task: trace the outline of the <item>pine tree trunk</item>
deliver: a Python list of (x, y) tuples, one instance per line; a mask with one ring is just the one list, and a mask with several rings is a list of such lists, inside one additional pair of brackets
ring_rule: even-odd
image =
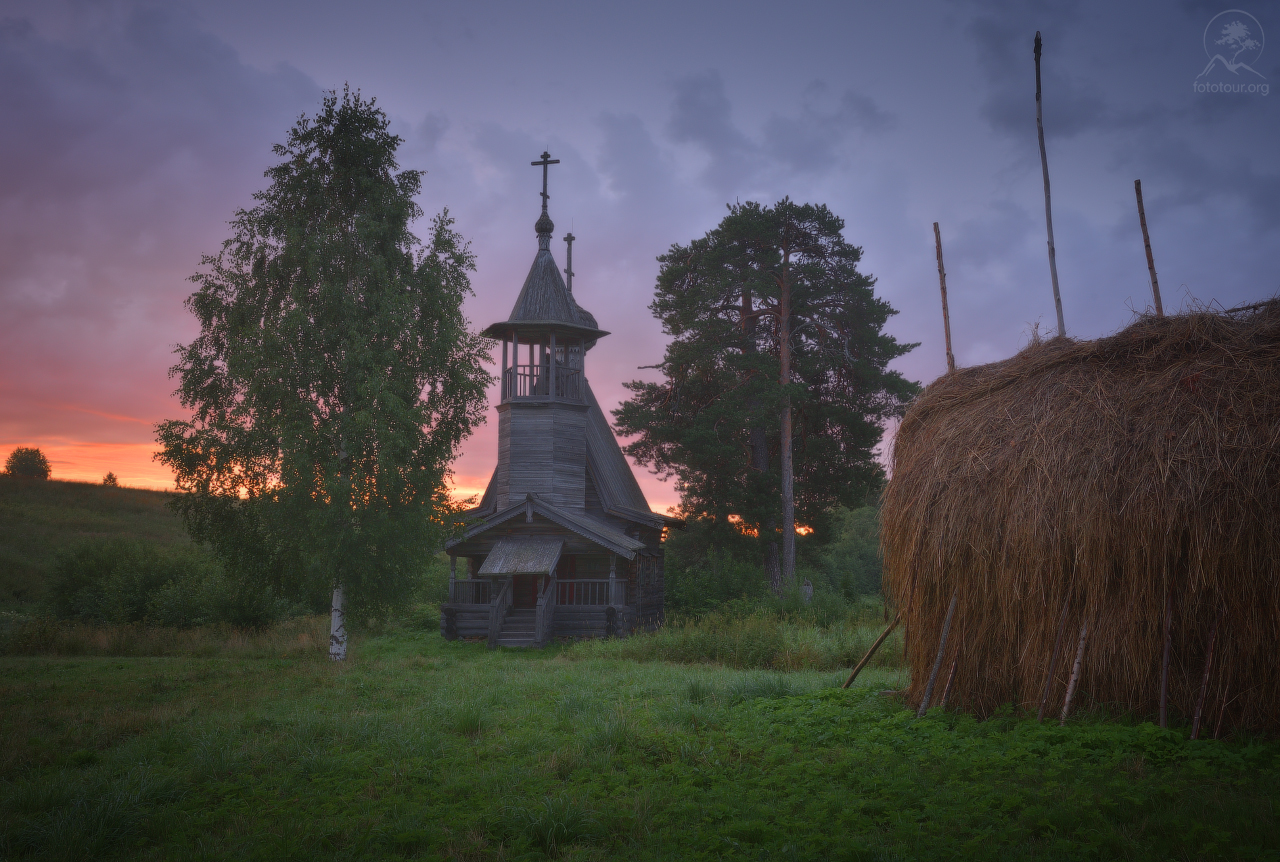
[[(783, 588), (778, 542), (772, 538), (777, 533), (777, 518), (770, 518), (762, 527), (763, 535), (770, 537), (764, 547), (764, 566), (766, 579), (774, 596), (781, 596)], [(752, 454), (752, 467), (762, 475), (767, 474), (769, 469), (768, 439), (764, 428), (752, 428), (750, 435)]]
[[(756, 349), (755, 340), (756, 321), (752, 296), (748, 285), (744, 284), (741, 299), (740, 325), (743, 338), (743, 353), (754, 353)], [(768, 437), (765, 429), (757, 426), (750, 429), (751, 467), (763, 476), (769, 473)], [(764, 546), (764, 566), (766, 578), (774, 595), (781, 596), (783, 589), (778, 543), (771, 538)], [(776, 519), (770, 518), (762, 527), (765, 535), (771, 537), (776, 534), (777, 526)], [(749, 403), (752, 415), (757, 415), (759, 407), (758, 399), (752, 398)]]
[[(795, 584), (795, 524), (794, 485), (792, 451), (793, 437), (791, 404), (789, 397), (784, 397), (781, 418), (781, 438), (780, 443), (782, 515), (782, 559), (781, 563), (783, 587), (788, 588)], [(790, 384), (791, 374), (790, 316), (791, 302), (789, 275), (789, 250), (783, 257), (782, 277), (780, 281), (779, 316), (780, 384), (785, 387)]]
[(332, 596), (330, 647), (329, 658), (334, 661), (345, 661), (347, 654), (347, 635), (345, 627), (345, 599), (343, 587), (340, 583), (335, 586)]
[[(769, 541), (765, 547), (765, 570), (772, 593), (780, 598), (783, 592), (782, 570), (781, 569), (779, 547), (777, 541)], [(769, 532), (776, 532), (776, 520), (771, 520), (767, 526)]]

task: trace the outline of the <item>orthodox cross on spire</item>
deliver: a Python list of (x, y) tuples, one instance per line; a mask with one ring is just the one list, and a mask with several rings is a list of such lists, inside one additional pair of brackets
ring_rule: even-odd
[(569, 293), (572, 294), (572, 280), (574, 274), (572, 270), (572, 243), (576, 238), (571, 232), (565, 235), (564, 240), (567, 245), (566, 267), (564, 271), (567, 277), (566, 285)]
[(531, 166), (541, 166), (543, 169), (542, 206), (543, 212), (547, 211), (549, 195), (547, 190), (548, 186), (548, 166), (554, 164), (559, 164), (561, 160), (555, 159), (550, 159), (549, 152), (544, 151), (540, 161), (535, 161), (531, 162)]
[(531, 166), (541, 166), (543, 170), (542, 209), (541, 214), (535, 225), (535, 231), (538, 237), (539, 249), (549, 251), (551, 236), (554, 230), (554, 225), (548, 214), (548, 203), (549, 195), (547, 191), (548, 167), (552, 164), (557, 164), (561, 161), (550, 159), (549, 153), (544, 151), (540, 161), (532, 161)]

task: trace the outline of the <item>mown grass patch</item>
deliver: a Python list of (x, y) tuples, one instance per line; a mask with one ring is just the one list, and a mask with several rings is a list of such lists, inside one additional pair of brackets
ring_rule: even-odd
[(838, 688), (842, 672), (740, 670), (719, 665), (634, 661), (575, 646), (530, 653), (443, 641), (435, 633), (402, 632), (354, 639), (351, 662), (338, 666), (323, 660), (323, 643), (299, 655), (236, 652), (162, 657), (46, 656), (0, 658), (0, 856), (18, 859), (815, 859), (1274, 859), (1280, 744), (1261, 740), (1187, 741), (1185, 732), (1086, 716), (1064, 728), (1005, 715), (984, 723), (936, 710), (920, 720), (880, 692), (904, 684), (900, 670), (872, 667), (849, 692)]

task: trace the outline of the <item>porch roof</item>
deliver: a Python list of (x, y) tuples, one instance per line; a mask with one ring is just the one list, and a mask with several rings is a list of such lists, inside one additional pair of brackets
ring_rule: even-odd
[(550, 574), (554, 569), (560, 557), (564, 542), (563, 538), (549, 537), (526, 537), (512, 536), (499, 539), (478, 571), (480, 576), (515, 574)]

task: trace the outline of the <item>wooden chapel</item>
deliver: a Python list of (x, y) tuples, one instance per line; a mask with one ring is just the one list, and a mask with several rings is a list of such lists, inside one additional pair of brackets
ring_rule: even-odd
[(466, 530), (445, 544), (450, 560), (449, 600), (441, 608), (441, 628), (445, 638), (485, 637), (490, 646), (541, 646), (553, 638), (618, 636), (656, 627), (663, 619), (664, 531), (683, 522), (652, 512), (587, 381), (586, 354), (606, 335), (592, 315), (579, 306), (572, 295), (572, 234), (566, 235), (568, 283), (562, 277), (550, 248), (554, 225), (548, 214), (547, 169), (554, 161), (545, 153), (532, 164), (543, 168), (542, 212), (535, 225), (538, 251), (508, 320), (490, 325), (483, 333), (502, 341), (498, 463)]

